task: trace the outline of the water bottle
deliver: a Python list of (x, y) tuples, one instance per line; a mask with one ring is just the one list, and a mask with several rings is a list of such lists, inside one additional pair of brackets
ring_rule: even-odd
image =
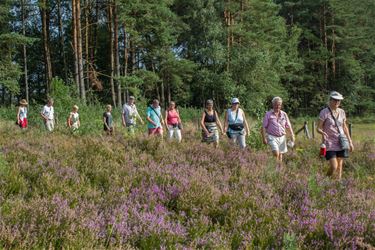
[(325, 157), (326, 155), (326, 146), (323, 142), (320, 146), (320, 155), (321, 157)]

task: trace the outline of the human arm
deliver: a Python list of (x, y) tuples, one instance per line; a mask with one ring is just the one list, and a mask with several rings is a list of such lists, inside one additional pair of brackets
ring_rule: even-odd
[(71, 128), (72, 126), (72, 118), (73, 114), (71, 113), (70, 112), (67, 122), (68, 127)]
[(183, 128), (182, 121), (180, 117), (180, 114), (178, 109), (176, 109), (176, 111), (178, 115), (178, 121), (180, 125), (180, 129), (182, 130)]
[(351, 136), (350, 137), (350, 133), (347, 125), (346, 118), (343, 123), (343, 129), (346, 136), (349, 142), (350, 147), (350, 151), (351, 153), (354, 149), (354, 147)]
[(250, 128), (247, 121), (244, 111), (242, 109), (242, 113), (243, 117), (246, 130), (247, 134), (248, 137), (250, 134)]
[(202, 128), (206, 135), (210, 134), (209, 133), (209, 132), (206, 127), (204, 123), (205, 118), (206, 114), (206, 112), (203, 112), (202, 115), (200, 124)]
[(214, 111), (215, 116), (216, 118), (216, 122), (218, 126), (219, 127), (221, 132), (223, 133), (221, 134), (224, 134), (224, 130), (221, 123), (220, 119), (216, 111)]
[(137, 109), (135, 106), (135, 111), (137, 119), (139, 119), (142, 125), (143, 123), (144, 125), (144, 122), (140, 115), (139, 114)]
[(225, 111), (224, 118), (224, 127), (223, 132), (225, 133), (228, 129), (228, 113), (229, 112)]
[(126, 116), (125, 112), (126, 112), (124, 108), (123, 110), (121, 118), (122, 116), (122, 124), (125, 128), (126, 127), (125, 114)]
[(18, 107), (17, 116), (17, 124), (20, 120), (20, 111), (21, 107)]
[(292, 142), (295, 142), (295, 138), (294, 131), (293, 131), (291, 123), (287, 114), (285, 114), (286, 116), (286, 123), (287, 133), (288, 131), (291, 137)]
[[(165, 113), (165, 121), (163, 120), (165, 123), (165, 124), (169, 124), (167, 122), (168, 113), (168, 110), (166, 110)], [(166, 126), (167, 130), (169, 130), (169, 128), (170, 127)]]
[(261, 133), (263, 144), (267, 145), (268, 143), (267, 144), (266, 133), (266, 127), (265, 129), (262, 125), (261, 129), (260, 133), (261, 131)]
[(266, 137), (267, 133), (266, 129), (268, 125), (268, 118), (267, 113), (263, 119), (263, 121), (261, 129), (260, 133), (261, 131), (262, 140), (264, 144), (268, 144), (267, 141)]

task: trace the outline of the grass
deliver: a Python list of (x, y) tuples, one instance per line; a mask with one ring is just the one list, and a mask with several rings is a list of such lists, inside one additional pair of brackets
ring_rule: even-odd
[(118, 129), (114, 137), (103, 136), (100, 120), (102, 112), (100, 108), (81, 108), (83, 126), (79, 135), (71, 135), (62, 123), (53, 134), (45, 132), (37, 116), (31, 119), (31, 130), (20, 131), (11, 120), (0, 122), (0, 176), (0, 247), (7, 249), (54, 248), (87, 248), (91, 249), (114, 248), (128, 249), (132, 248), (153, 249), (158, 248), (179, 249), (184, 248), (231, 249), (329, 249), (360, 248), (366, 245), (375, 246), (375, 149), (373, 124), (354, 124), (353, 133), (356, 150), (345, 164), (343, 182), (333, 181), (326, 177), (327, 163), (318, 157), (320, 140), (306, 140), (301, 134), (297, 138), (296, 148), (287, 153), (283, 169), (277, 170), (268, 148), (261, 147), (255, 121), (251, 122), (254, 134), (249, 139), (252, 148), (240, 151), (232, 147), (224, 137), (218, 149), (200, 142), (200, 133), (195, 123), (186, 122), (182, 144), (162, 142), (147, 137), (142, 128), (135, 137), (129, 136), (119, 123), (119, 110), (114, 112)]

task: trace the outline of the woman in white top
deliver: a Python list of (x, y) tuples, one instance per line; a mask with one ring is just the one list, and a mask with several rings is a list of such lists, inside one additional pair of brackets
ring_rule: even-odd
[(28, 124), (27, 115), (27, 106), (28, 104), (26, 100), (24, 99), (22, 99), (19, 104), (21, 105), (18, 107), (17, 118), (17, 124), (23, 129), (27, 128)]
[(225, 114), (224, 129), (227, 134), (227, 135), (234, 144), (238, 144), (239, 145), (242, 150), (246, 147), (246, 143), (245, 139), (246, 135), (250, 135), (250, 130), (244, 112), (239, 106), (240, 103), (238, 98), (232, 98), (231, 104), (232, 104), (231, 108), (227, 110)]
[(77, 105), (74, 105), (70, 114), (68, 118), (68, 126), (73, 132), (77, 131), (80, 126), (80, 121), (79, 117), (78, 110), (79, 109)]

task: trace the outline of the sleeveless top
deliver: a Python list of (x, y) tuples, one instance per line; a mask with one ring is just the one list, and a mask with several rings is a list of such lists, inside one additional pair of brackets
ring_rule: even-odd
[(179, 115), (177, 111), (175, 109), (173, 110), (168, 110), (167, 115), (167, 124), (169, 125), (173, 125), (178, 124), (179, 119)]
[[(243, 123), (244, 121), (242, 108), (241, 110), (239, 107), (238, 111), (238, 115), (237, 115), (237, 111), (232, 111), (232, 109), (228, 109), (227, 111), (228, 117), (228, 123), (231, 124), (236, 124)], [(237, 120), (236, 117), (236, 115), (237, 116)]]
[(205, 111), (205, 117), (204, 122), (209, 123), (216, 122), (216, 114), (214, 110), (212, 115), (209, 115), (207, 111), (205, 109), (204, 113)]

